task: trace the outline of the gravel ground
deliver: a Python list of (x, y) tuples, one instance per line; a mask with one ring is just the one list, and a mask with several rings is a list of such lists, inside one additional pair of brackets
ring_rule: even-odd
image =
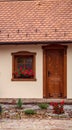
[[(60, 117), (57, 115), (53, 115), (52, 112), (52, 106), (49, 106), (47, 110), (41, 110), (38, 105), (33, 104), (29, 104), (23, 105), (23, 109), (21, 110), (14, 109), (16, 108), (16, 105), (9, 105), (1, 104), (3, 109), (3, 114), (4, 114), (2, 118), (1, 120), (0, 118), (0, 130), (19, 130), (17, 129), (22, 130), (39, 130), (37, 129), (42, 130), (72, 130), (72, 105), (66, 105), (64, 106), (65, 114)], [(25, 112), (23, 111), (27, 109), (32, 109), (37, 111), (38, 115), (29, 116), (25, 116), (25, 114), (23, 117), (23, 113), (21, 117), (21, 118), (16, 117), (16, 112), (18, 115), (19, 110), (21, 113), (23, 112)]]
[(0, 120), (0, 129), (3, 130), (19, 130), (17, 129), (22, 130), (39, 130), (37, 129), (42, 130), (72, 130), (72, 120), (59, 120), (47, 119), (49, 120), (44, 119), (40, 120), (41, 119), (34, 119), (30, 118), (32, 119), (29, 118), (28, 119), (14, 120), (7, 119), (6, 121), (6, 119)]
[(50, 106), (46, 109), (48, 110), (44, 110), (40, 109), (40, 107), (38, 105), (32, 104), (23, 105), (23, 107), (22, 105), (23, 109), (18, 109), (17, 110), (16, 105), (6, 105), (8, 104), (4, 105), (6, 104), (1, 104), (1, 105), (3, 109), (2, 118), (7, 118), (8, 120), (8, 118), (12, 119), (27, 118), (27, 117), (24, 113), (25, 110), (31, 109), (35, 110), (37, 114), (31, 117), (33, 117), (36, 118), (34, 117), (39, 118), (47, 118), (54, 117), (56, 120), (56, 118), (60, 118), (61, 116), (62, 120), (64, 118), (68, 118), (66, 119), (72, 118), (72, 105), (65, 105), (64, 108), (65, 113), (59, 116), (60, 115), (53, 114), (53, 113), (52, 109), (53, 110), (52, 106), (48, 105)]

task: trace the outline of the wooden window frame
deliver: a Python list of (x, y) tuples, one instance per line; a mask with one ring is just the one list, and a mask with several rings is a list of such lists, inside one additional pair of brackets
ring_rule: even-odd
[[(12, 79), (10, 80), (15, 81), (36, 81), (36, 53), (25, 51), (18, 51), (20, 52), (11, 53), (12, 57)], [(21, 78), (16, 78), (14, 77), (15, 67), (15, 57), (17, 56), (33, 56), (33, 65), (34, 77), (32, 78), (23, 78), (25, 79)]]

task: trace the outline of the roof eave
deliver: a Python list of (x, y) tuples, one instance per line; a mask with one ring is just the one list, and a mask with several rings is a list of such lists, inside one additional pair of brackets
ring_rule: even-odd
[(72, 40), (67, 40), (65, 41), (23, 41), (11, 42), (0, 42), (0, 45), (25, 45), (38, 44), (72, 44)]

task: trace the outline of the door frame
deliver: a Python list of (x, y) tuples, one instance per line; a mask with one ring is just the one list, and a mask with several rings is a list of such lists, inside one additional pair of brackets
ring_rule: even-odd
[(47, 87), (47, 72), (46, 74), (47, 68), (46, 69), (47, 64), (46, 66), (47, 62), (47, 53), (46, 52), (51, 49), (63, 50), (64, 52), (64, 67), (63, 65), (64, 72), (64, 76), (63, 74), (64, 78), (64, 93), (62, 98), (66, 98), (67, 96), (67, 45), (53, 44), (50, 45), (42, 46), (43, 52), (43, 98), (47, 98), (47, 91), (46, 93)]

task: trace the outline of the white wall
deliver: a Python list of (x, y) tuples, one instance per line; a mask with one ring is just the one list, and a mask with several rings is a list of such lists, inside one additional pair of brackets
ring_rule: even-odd
[(69, 45), (67, 51), (67, 98), (68, 98), (72, 99), (72, 45)]
[[(41, 46), (37, 45), (33, 45), (27, 46), (29, 45), (22, 46), (18, 46), (14, 45), (16, 46), (0, 46), (0, 98), (42, 98), (43, 96), (43, 79), (42, 75), (43, 76), (42, 72), (43, 68), (43, 54)], [(12, 75), (12, 58), (11, 54), (12, 52), (16, 52), (19, 51), (29, 51), (38, 53), (36, 55), (36, 75), (37, 81), (11, 81)]]
[[(37, 45), (33, 45), (27, 46), (29, 45), (25, 46), (27, 45), (23, 46), (0, 46), (0, 98), (43, 98), (43, 71), (42, 73), (43, 69), (43, 54), (41, 46)], [(19, 51), (28, 51), (35, 52), (37, 53), (36, 58), (36, 75), (37, 81), (11, 81), (12, 75), (12, 58), (11, 54), (12, 52), (16, 52)], [(67, 51), (67, 98), (72, 98), (72, 45), (69, 45)]]

